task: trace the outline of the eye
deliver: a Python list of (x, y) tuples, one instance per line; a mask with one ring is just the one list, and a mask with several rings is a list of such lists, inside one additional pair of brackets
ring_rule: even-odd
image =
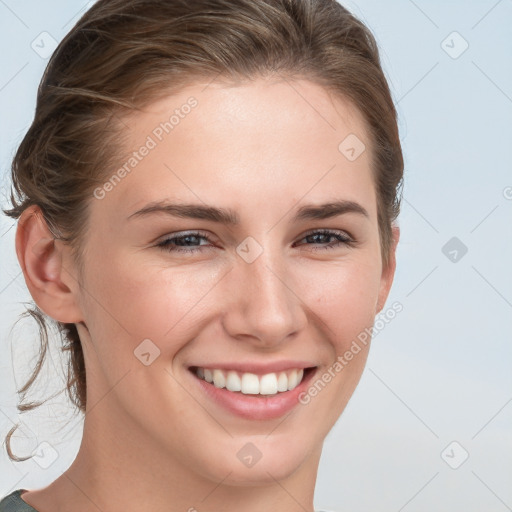
[[(170, 237), (157, 244), (161, 249), (170, 252), (195, 253), (193, 252), (202, 251), (201, 247), (210, 249), (212, 241), (206, 234), (199, 232), (191, 232)], [(347, 246), (353, 246), (356, 242), (344, 232), (333, 231), (324, 229), (311, 232), (305, 235), (301, 240), (306, 240), (313, 243), (306, 243), (306, 245), (312, 245), (319, 244), (322, 246), (312, 249), (317, 250), (332, 249), (342, 245)], [(335, 239), (335, 241), (327, 244), (323, 243), (330, 239)], [(206, 245), (200, 243), (202, 240), (207, 242)]]
[(347, 233), (342, 232), (327, 230), (316, 230), (306, 235), (302, 240), (312, 241), (317, 244), (333, 238), (337, 241), (326, 244), (321, 244), (321, 246), (313, 249), (315, 251), (319, 250), (332, 249), (336, 248), (342, 245), (345, 246), (354, 246), (356, 241), (346, 234)]
[[(157, 244), (158, 247), (170, 252), (176, 252), (193, 253), (197, 251), (197, 247), (204, 247), (197, 244), (201, 239), (211, 243), (209, 237), (199, 232), (191, 232), (177, 236), (170, 237)], [(190, 246), (190, 249), (185, 248)]]

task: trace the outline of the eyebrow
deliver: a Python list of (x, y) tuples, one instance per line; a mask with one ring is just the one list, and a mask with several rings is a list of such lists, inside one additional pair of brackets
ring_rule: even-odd
[[(189, 203), (173, 203), (165, 201), (160, 201), (156, 202), (152, 202), (140, 209), (130, 215), (128, 219), (135, 217), (142, 217), (157, 213), (164, 213), (175, 217), (197, 219), (210, 221), (232, 226), (240, 225), (240, 218), (235, 210), (227, 208), (221, 208), (199, 204)], [(322, 220), (349, 213), (354, 213), (370, 218), (366, 209), (358, 203), (347, 200), (338, 200), (317, 205), (313, 204), (306, 204), (299, 208), (292, 219), (292, 222), (308, 220)]]

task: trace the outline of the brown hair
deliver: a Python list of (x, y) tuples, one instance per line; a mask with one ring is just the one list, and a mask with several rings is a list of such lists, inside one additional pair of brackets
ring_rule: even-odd
[[(377, 45), (371, 31), (335, 0), (99, 0), (80, 19), (59, 45), (49, 61), (39, 86), (34, 120), (16, 152), (12, 165), (12, 208), (3, 212), (16, 220), (28, 206), (37, 205), (53, 235), (71, 246), (79, 269), (84, 235), (87, 230), (87, 210), (95, 187), (104, 183), (123, 151), (123, 115), (138, 109), (200, 78), (220, 78), (237, 81), (275, 74), (308, 79), (351, 101), (363, 115), (370, 132), (374, 175), (377, 193), (378, 221), (383, 263), (387, 264), (392, 242), (391, 227), (400, 210), (403, 163), (395, 109), (386, 79), (381, 68)], [(35, 305), (25, 313), (38, 321), (41, 341), (39, 359), (32, 376), (18, 392), (21, 398), (18, 411), (28, 411), (40, 403), (23, 403), (25, 395), (40, 372), (48, 344), (48, 325), (57, 326), (64, 349), (70, 352), (67, 367), (67, 393), (78, 409), (86, 413), (86, 375), (81, 342), (75, 325), (56, 322), (47, 316)], [(7, 453), (12, 460), (27, 460), (14, 456), (9, 443), (16, 426), (6, 436)]]

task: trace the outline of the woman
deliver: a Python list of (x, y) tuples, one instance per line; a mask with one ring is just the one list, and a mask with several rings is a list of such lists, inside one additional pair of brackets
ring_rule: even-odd
[(84, 416), (83, 438), (77, 457), (67, 471), (44, 489), (18, 489), (3, 499), (0, 510), (90, 510), (313, 511), (314, 490), (323, 441), (342, 412), (360, 379), (370, 344), (358, 342), (384, 306), (393, 281), (403, 165), (395, 109), (380, 64), (376, 43), (368, 29), (337, 2), (328, 0), (99, 0), (78, 22), (52, 55), (39, 90), (35, 119), (13, 159), (13, 207), (5, 213), (18, 220), (15, 249), (40, 322), (56, 321), (70, 354), (69, 393)]

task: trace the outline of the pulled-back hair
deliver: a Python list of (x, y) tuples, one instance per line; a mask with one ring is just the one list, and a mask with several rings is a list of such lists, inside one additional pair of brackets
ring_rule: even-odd
[[(122, 121), (123, 116), (200, 79), (240, 82), (271, 75), (295, 79), (307, 79), (348, 100), (362, 113), (371, 139), (372, 170), (377, 194), (378, 223), (383, 265), (387, 264), (393, 240), (391, 229), (400, 209), (403, 163), (395, 107), (380, 62), (376, 41), (366, 26), (334, 0), (99, 0), (79, 20), (58, 46), (49, 61), (39, 86), (34, 119), (12, 161), (12, 208), (3, 211), (16, 220), (29, 206), (38, 205), (53, 236), (71, 245), (76, 263), (80, 269), (84, 237), (88, 228), (88, 209), (94, 189), (105, 182), (123, 154), (126, 131)], [(48, 346), (48, 326), (57, 327), (64, 350), (69, 352), (66, 390), (73, 404), (83, 413), (86, 409), (86, 372), (80, 339), (75, 324), (60, 323), (48, 317), (35, 305), (25, 313), (38, 321), (41, 342), (39, 358), (32, 376), (18, 392), (21, 397), (18, 409), (23, 412), (37, 407), (40, 403), (23, 403), (27, 392), (40, 372)], [(7, 453), (12, 460), (23, 460), (12, 453), (9, 442), (16, 426), (6, 435)]]

